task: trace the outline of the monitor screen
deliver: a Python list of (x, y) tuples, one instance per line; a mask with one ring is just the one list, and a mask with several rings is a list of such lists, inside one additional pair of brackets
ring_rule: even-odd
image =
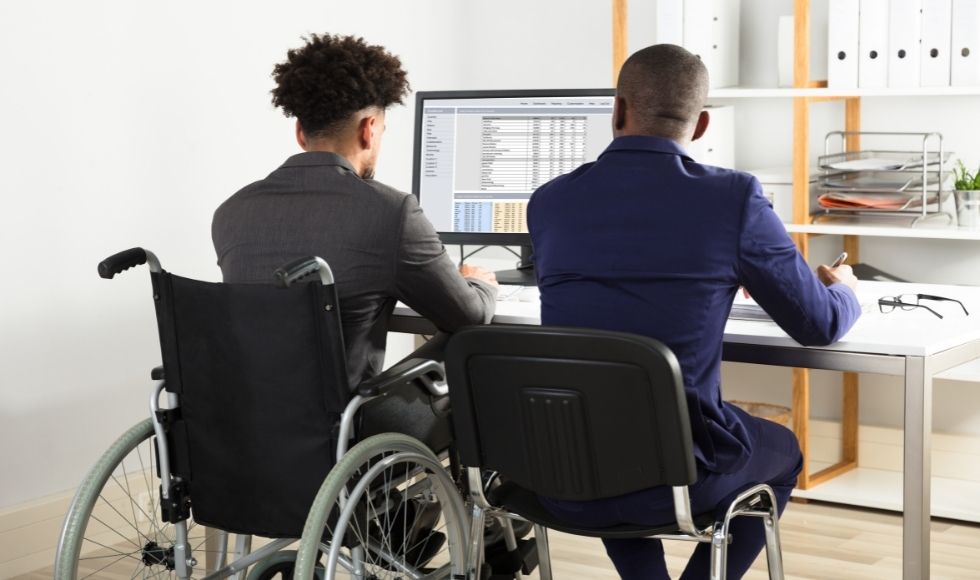
[(595, 160), (612, 140), (611, 118), (613, 90), (586, 90), (451, 92), (419, 92), (417, 98), (413, 191), (419, 198), (421, 207), (445, 243), (510, 244), (527, 244), (526, 206), (533, 190), (557, 176), (572, 171), (584, 163)]

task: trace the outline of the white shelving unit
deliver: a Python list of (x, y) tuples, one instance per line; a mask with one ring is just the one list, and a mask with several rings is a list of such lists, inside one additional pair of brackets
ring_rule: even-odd
[(980, 241), (980, 229), (960, 228), (956, 226), (930, 226), (926, 225), (903, 227), (885, 225), (865, 224), (786, 224), (787, 231), (791, 233), (800, 233), (834, 235), (848, 235), (905, 238), (938, 239)]
[(933, 87), (901, 89), (897, 88), (853, 89), (803, 88), (738, 87), (717, 88), (709, 91), (709, 99), (771, 98), (788, 98), (803, 97), (826, 98), (875, 97), (925, 97), (964, 96), (980, 96), (980, 87)]
[(955, 381), (980, 383), (980, 360), (974, 360), (972, 362), (952, 368), (935, 376), (935, 378), (939, 379)]
[[(859, 467), (808, 490), (795, 489), (792, 493), (793, 497), (900, 512), (902, 508), (902, 472)], [(932, 477), (932, 516), (980, 523), (980, 504), (976, 500), (980, 495), (980, 483), (950, 478)], [(829, 465), (812, 462), (814, 469), (821, 469)]]

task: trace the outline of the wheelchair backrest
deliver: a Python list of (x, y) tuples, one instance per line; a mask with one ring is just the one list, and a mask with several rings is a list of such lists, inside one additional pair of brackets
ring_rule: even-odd
[(675, 355), (657, 340), (630, 334), (573, 328), (500, 326), (471, 327), (452, 337), (445, 355), (456, 443), (463, 465), (493, 470), (522, 487), (556, 499), (583, 500), (611, 497), (660, 485), (688, 485), (696, 480), (696, 469), (682, 376)]
[(152, 275), (167, 391), (179, 394), (180, 415), (170, 430), (173, 471), (187, 481), (195, 521), (233, 532), (279, 537), (299, 537), (314, 495), (334, 462), (338, 418), (351, 396), (347, 378), (344, 347), (335, 288), (318, 283), (298, 284), (286, 290), (271, 285), (207, 283), (160, 272)]

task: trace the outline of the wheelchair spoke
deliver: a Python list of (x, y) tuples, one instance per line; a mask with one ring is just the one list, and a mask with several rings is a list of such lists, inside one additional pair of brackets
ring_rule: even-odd
[[(157, 491), (147, 479), (146, 488), (150, 493), (150, 513), (155, 516), (159, 513), (159, 505), (157, 502)], [(148, 452), (150, 456), (150, 469), (149, 474), (151, 478), (153, 473), (158, 473), (159, 466), (156, 465), (155, 455), (152, 448), (153, 444), (153, 439), (151, 436), (147, 441)], [(143, 471), (143, 479), (147, 478), (148, 473), (143, 462), (143, 445), (136, 448), (136, 455), (139, 459), (140, 463), (140, 467)], [(159, 537), (164, 535), (156, 517), (151, 517), (150, 524), (153, 528), (153, 532)]]
[[(120, 464), (122, 468), (122, 477), (126, 484), (125, 488), (125, 492), (130, 501), (130, 505), (133, 518), (132, 523), (138, 534), (141, 533), (136, 524), (138, 521), (136, 514), (137, 507), (149, 521), (151, 519), (133, 497), (129, 481), (129, 474), (125, 464), (125, 459), (123, 459)], [(123, 488), (114, 474), (109, 475), (121, 490)], [(148, 539), (146, 535), (142, 534), (144, 538)]]
[[(100, 523), (108, 530), (110, 530), (121, 538), (125, 541), (130, 543), (138, 549), (141, 549), (141, 546), (130, 538), (127, 537), (120, 532), (116, 529), (114, 527), (110, 526), (97, 516), (93, 515), (90, 517), (94, 520)], [(86, 537), (87, 541), (101, 545), (90, 538)]]
[[(198, 543), (191, 548), (192, 553), (202, 552), (203, 553), (213, 553), (220, 554), (223, 550), (200, 550), (201, 546), (205, 545), (208, 540), (220, 534), (219, 530), (208, 528), (205, 529), (211, 529), (210, 533), (205, 534)], [(188, 530), (188, 536), (190, 540), (189, 534), (191, 527)]]
[[(103, 502), (125, 522), (136, 531), (137, 535), (149, 541), (149, 538), (141, 532), (136, 523), (137, 521), (135, 517), (135, 509), (134, 512), (134, 519), (131, 521), (127, 520), (125, 515), (122, 514), (110, 501), (100, 494), (99, 498)], [(133, 498), (130, 497), (130, 505), (134, 504)]]
[[(441, 517), (427, 532), (424, 526), (422, 516), (432, 503), (428, 496), (429, 484), (424, 475), (400, 473), (395, 469), (385, 469), (378, 478), (378, 492), (372, 499), (364, 498), (363, 525), (360, 517), (351, 518), (349, 527), (359, 543), (368, 547), (364, 555), (370, 573), (377, 577), (405, 577), (405, 571), (417, 570), (421, 564), (434, 558), (443, 551), (441, 547), (435, 555), (426, 549), (433, 542), (443, 542), (445, 526)], [(366, 472), (374, 462), (368, 461), (361, 473)]]
[[(147, 489), (150, 495), (150, 513), (155, 516), (157, 513), (156, 492), (149, 479), (150, 475), (157, 472), (153, 471), (147, 472), (143, 458), (142, 449), (142, 444), (135, 449), (137, 454)], [(158, 537), (163, 535), (162, 531), (156, 521), (156, 517), (150, 517), (149, 521), (154, 533)], [(154, 454), (150, 451), (150, 469), (154, 470)], [(152, 445), (153, 439), (152, 437), (146, 440), (148, 444)]]
[(132, 557), (137, 560), (140, 560), (134, 556), (141, 553), (142, 549), (138, 549), (128, 553), (119, 551), (115, 549), (96, 542), (92, 542), (110, 550), (114, 550), (114, 553), (96, 556), (85, 556), (78, 559), (80, 561), (103, 559), (107, 558)]
[(80, 580), (85, 580), (93, 576), (114, 565), (119, 562), (128, 557), (133, 557), (129, 555), (122, 555), (108, 564), (89, 574), (81, 578)]
[(138, 564), (130, 578), (130, 580), (135, 580), (138, 578), (146, 579), (152, 577), (147, 575), (152, 572), (155, 576), (159, 575), (160, 571), (154, 572), (144, 565)]

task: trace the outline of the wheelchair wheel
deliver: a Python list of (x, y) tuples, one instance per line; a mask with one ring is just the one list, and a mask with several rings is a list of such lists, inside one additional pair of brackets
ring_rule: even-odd
[(460, 494), (445, 468), (432, 451), (419, 441), (401, 434), (387, 433), (368, 438), (349, 450), (329, 473), (314, 501), (299, 545), (294, 576), (295, 580), (311, 580), (319, 548), (327, 555), (325, 579), (354, 578), (358, 580), (416, 578), (456, 578), (465, 575), (465, 558), (468, 531), (466, 514)]
[[(107, 450), (87, 475), (78, 489), (66, 516), (56, 554), (54, 577), (58, 580), (71, 580), (111, 576), (180, 578), (203, 573), (204, 561), (198, 567), (191, 556), (204, 550), (206, 528), (197, 525), (191, 520), (175, 525), (162, 521), (160, 515), (160, 492), (152, 423), (148, 418), (128, 430)], [(187, 559), (191, 560), (186, 576), (179, 575), (175, 552), (176, 525), (187, 526)]]

